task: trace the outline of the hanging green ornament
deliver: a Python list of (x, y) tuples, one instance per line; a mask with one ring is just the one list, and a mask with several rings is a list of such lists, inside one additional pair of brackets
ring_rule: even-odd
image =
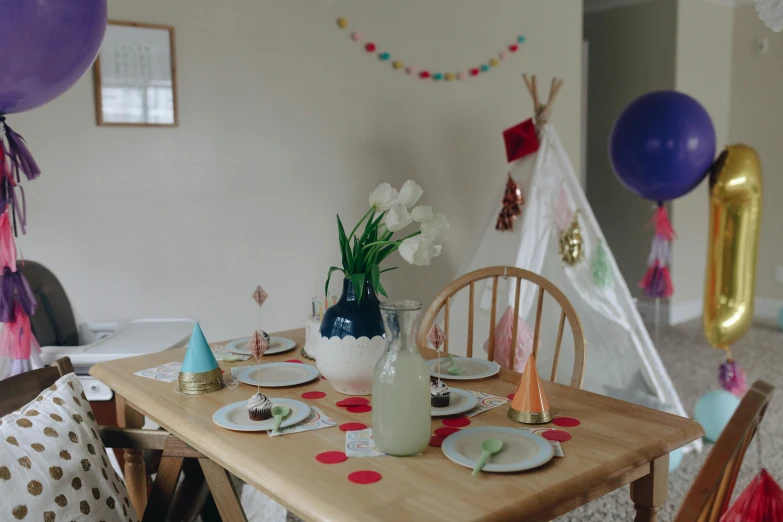
[(607, 253), (602, 240), (600, 240), (595, 250), (591, 264), (593, 281), (596, 286), (600, 288), (610, 288), (613, 284), (613, 280), (609, 264)]

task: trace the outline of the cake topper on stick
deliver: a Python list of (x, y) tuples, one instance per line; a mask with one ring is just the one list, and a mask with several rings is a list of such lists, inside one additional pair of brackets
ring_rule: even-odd
[(259, 284), (253, 293), (252, 297), (259, 307), (259, 320), (258, 329), (262, 331), (261, 318), (261, 310), (263, 305), (268, 297), (267, 293)]
[[(268, 349), (269, 347), (269, 342), (264, 337), (260, 335), (258, 331), (255, 331), (249, 341), (247, 347), (247, 349), (257, 361), (259, 366), (259, 371), (260, 373), (261, 358)], [(260, 393), (260, 385), (257, 386)]]
[(445, 342), (446, 336), (442, 329), (436, 324), (434, 323), (427, 336), (427, 340), (431, 343), (438, 353), (438, 382), (440, 383), (441, 379), (440, 374), (440, 346)]

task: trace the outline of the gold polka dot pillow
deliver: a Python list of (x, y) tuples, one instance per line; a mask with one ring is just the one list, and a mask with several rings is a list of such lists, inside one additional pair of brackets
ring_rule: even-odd
[(125, 485), (111, 467), (105, 448), (99, 436), (97, 423), (77, 377), (72, 373), (62, 377), (52, 386), (23, 408), (0, 419), (0, 521), (22, 520), (38, 522), (73, 521), (137, 522), (138, 518), (130, 503)]

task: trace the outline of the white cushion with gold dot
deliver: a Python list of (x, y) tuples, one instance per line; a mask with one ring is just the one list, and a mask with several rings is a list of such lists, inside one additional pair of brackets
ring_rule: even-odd
[(125, 485), (112, 468), (100, 437), (93, 413), (77, 377), (72, 373), (62, 377), (51, 387), (45, 390), (34, 400), (19, 410), (0, 418), (0, 521), (68, 522), (74, 520), (116, 522), (137, 522), (138, 518), (130, 503)]

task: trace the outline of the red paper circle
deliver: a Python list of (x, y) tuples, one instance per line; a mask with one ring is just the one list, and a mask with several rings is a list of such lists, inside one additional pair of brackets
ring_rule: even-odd
[(471, 76), (475, 76), (479, 75), (480, 71), (478, 68), (474, 68), (470, 70), (470, 72)]
[(303, 364), (303, 361), (296, 359), (290, 359), (283, 362), (294, 363), (298, 363)]
[(569, 441), (573, 437), (567, 432), (560, 430), (551, 429), (546, 431), (541, 434), (544, 438), (554, 441), (563, 442)]
[(470, 420), (466, 417), (459, 417), (455, 418), (443, 419), (442, 423), (444, 426), (456, 428), (466, 427), (466, 426), (470, 425)]
[(327, 451), (319, 454), (315, 457), (317, 461), (326, 464), (334, 464), (343, 462), (347, 460), (347, 456), (344, 452), (338, 451)]
[(348, 475), (348, 480), (355, 483), (360, 484), (369, 484), (377, 482), (382, 479), (382, 475), (374, 471), (365, 470), (354, 472)]
[(350, 397), (339, 401), (335, 404), (338, 406), (344, 407), (351, 406), (358, 406), (367, 405), (371, 402), (368, 399), (359, 397)]
[(327, 380), (327, 379), (326, 377), (322, 375), (320, 378), (323, 380)]
[(366, 429), (368, 427), (365, 424), (356, 422), (350, 422), (348, 423), (344, 423), (339, 426), (339, 429), (346, 432), (349, 431), (357, 431)]
[(555, 419), (551, 422), (555, 425), (563, 427), (575, 427), (581, 425), (580, 421), (574, 418), (568, 417), (560, 417)]
[(301, 397), (305, 399), (320, 399), (326, 397), (326, 393), (319, 391), (311, 391), (309, 392), (305, 392), (301, 394)]
[(515, 393), (512, 393), (507, 396), (507, 397), (509, 400), (513, 400), (515, 396)]
[(440, 447), (445, 438), (441, 436), (437, 435), (433, 435), (430, 440), (429, 445), (433, 446)]
[(518, 45), (514, 44), (513, 44), (508, 47), (509, 51), (514, 52), (518, 50)]
[(372, 411), (372, 407), (368, 405), (361, 405), (357, 406), (347, 406), (346, 410), (353, 413), (364, 413)]
[(376, 46), (374, 43), (370, 42), (365, 45), (365, 48), (367, 52), (373, 52), (376, 50)]
[(425, 79), (430, 78), (430, 76), (431, 76), (429, 72), (425, 70), (420, 72), (419, 75), (420, 78)]
[(460, 431), (460, 429), (459, 428), (451, 427), (443, 427), (435, 430), (434, 433), (435, 435), (440, 436), (445, 438), (452, 434)]

